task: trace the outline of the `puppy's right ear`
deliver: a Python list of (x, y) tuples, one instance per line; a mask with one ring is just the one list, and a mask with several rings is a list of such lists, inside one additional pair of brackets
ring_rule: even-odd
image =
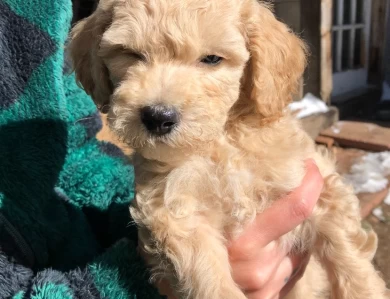
[(298, 89), (299, 83), (306, 66), (306, 57), (307, 51), (306, 46), (302, 40), (297, 36), (284, 24), (277, 19), (274, 14), (270, 5), (264, 1), (252, 0), (242, 1), (242, 14), (244, 29), (247, 41), (247, 47), (251, 55), (246, 74), (243, 81), (243, 90), (247, 95), (245, 97), (251, 100), (246, 104), (254, 107), (253, 111), (263, 119), (271, 120), (280, 117), (287, 106)]
[(112, 20), (112, 0), (101, 0), (96, 10), (92, 15), (76, 24), (71, 33), (69, 47), (70, 53), (73, 63), (73, 67), (76, 73), (76, 77), (78, 81), (92, 98), (100, 111), (106, 113), (108, 109), (113, 88), (109, 76), (108, 71), (101, 57), (98, 56), (98, 52), (102, 35), (106, 29), (110, 24)]

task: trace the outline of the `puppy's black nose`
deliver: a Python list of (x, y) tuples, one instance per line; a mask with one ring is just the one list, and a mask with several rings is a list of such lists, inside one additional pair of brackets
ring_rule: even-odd
[(146, 106), (141, 109), (141, 119), (148, 131), (156, 135), (163, 135), (169, 133), (177, 124), (179, 120), (178, 112), (174, 108), (161, 105), (154, 105), (152, 106)]

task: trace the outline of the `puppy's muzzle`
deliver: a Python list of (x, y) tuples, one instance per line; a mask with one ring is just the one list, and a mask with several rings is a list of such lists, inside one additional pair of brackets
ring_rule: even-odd
[(155, 135), (160, 136), (170, 133), (174, 127), (178, 124), (179, 120), (179, 114), (175, 108), (162, 105), (155, 105), (149, 106), (144, 107), (140, 110), (141, 118), (142, 122), (149, 132)]

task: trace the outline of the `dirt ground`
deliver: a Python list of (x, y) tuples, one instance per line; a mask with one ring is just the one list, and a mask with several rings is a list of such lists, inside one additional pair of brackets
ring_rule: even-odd
[(377, 252), (374, 258), (374, 262), (378, 270), (382, 272), (383, 276), (386, 281), (388, 287), (390, 288), (390, 206), (383, 203), (380, 207), (382, 208), (385, 221), (381, 221), (376, 217), (372, 215), (368, 216), (364, 221), (365, 223), (371, 225), (376, 232), (378, 236), (379, 240), (379, 244)]

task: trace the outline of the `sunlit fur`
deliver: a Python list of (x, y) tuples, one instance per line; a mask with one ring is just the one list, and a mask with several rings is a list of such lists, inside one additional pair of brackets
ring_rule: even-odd
[[(284, 110), (296, 90), (306, 64), (306, 51), (303, 42), (275, 18), (269, 6), (253, 0), (101, 0), (96, 12), (73, 28), (70, 46), (78, 79), (99, 107), (107, 111), (111, 129), (136, 151), (134, 158), (137, 196), (130, 213), (139, 227), (139, 235), (145, 245), (145, 250), (154, 258), (150, 262), (154, 279), (167, 278), (180, 298), (213, 299), (237, 299), (246, 297), (231, 278), (226, 242), (227, 238), (233, 238), (249, 223), (270, 204), (299, 185), (305, 173), (304, 160), (310, 158), (315, 160), (325, 180), (325, 185), (320, 199), (310, 219), (280, 240), (281, 245), (299, 251), (312, 251), (314, 256), (305, 275), (291, 293), (289, 298), (376, 299), (387, 298), (385, 285), (371, 263), (377, 245), (376, 234), (361, 229), (358, 200), (336, 172), (333, 161), (324, 153), (319, 151), (297, 122)], [(180, 124), (167, 136), (155, 137), (148, 133), (140, 119), (140, 108), (157, 103), (175, 107), (180, 112)], [(206, 55), (220, 55), (225, 59), (217, 66), (206, 65), (199, 61)]]

